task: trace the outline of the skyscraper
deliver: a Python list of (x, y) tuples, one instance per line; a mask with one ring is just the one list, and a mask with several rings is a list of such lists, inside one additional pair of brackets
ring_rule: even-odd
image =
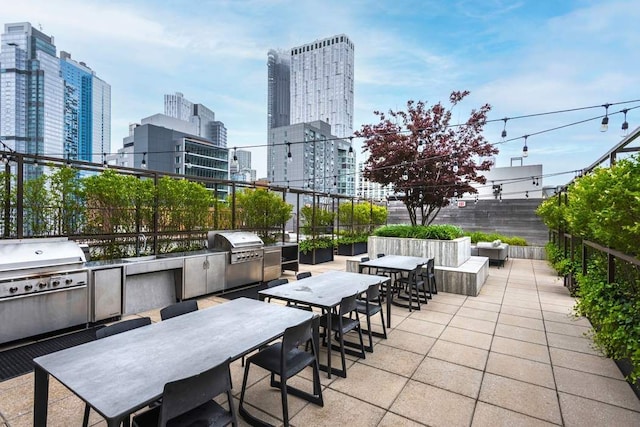
[(61, 74), (64, 80), (64, 134), (63, 151), (66, 158), (96, 162), (100, 162), (102, 158), (102, 153), (110, 153), (110, 126), (104, 126), (105, 121), (110, 123), (110, 85), (97, 77), (94, 71), (83, 62), (77, 62), (71, 59), (71, 54), (61, 50), (60, 55)]
[(342, 34), (308, 43), (291, 49), (290, 102), (290, 123), (295, 124), (321, 120), (330, 124), (332, 133), (338, 137), (343, 138), (352, 136), (353, 130), (354, 88), (354, 45), (345, 34)]
[(310, 122), (320, 120), (330, 124), (332, 129), (331, 133), (341, 138), (350, 137), (353, 131), (354, 87), (354, 45), (346, 35), (341, 34), (294, 47), (287, 51), (269, 50), (268, 55), (268, 129), (293, 124)]
[(25, 23), (5, 24), (0, 53), (0, 138), (10, 147), (18, 152), (92, 161), (99, 161), (96, 156), (110, 151), (110, 86), (96, 76), (94, 72), (83, 63), (71, 60), (70, 55), (62, 51), (60, 59), (56, 55), (56, 48), (53, 38)]
[(267, 170), (268, 178), (273, 184), (355, 196), (355, 158), (350, 138), (353, 132), (354, 45), (346, 35), (341, 34), (298, 46), (286, 52), (273, 50), (268, 51), (268, 145)]

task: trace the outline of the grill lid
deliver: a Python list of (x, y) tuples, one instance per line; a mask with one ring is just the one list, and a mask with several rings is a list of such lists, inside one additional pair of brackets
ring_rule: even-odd
[(48, 267), (72, 266), (78, 264), (83, 264), (85, 261), (85, 256), (83, 251), (77, 243), (66, 238), (41, 238), (43, 239), (4, 240), (0, 240), (0, 272)]
[(218, 231), (218, 232), (209, 232), (209, 242), (211, 243), (211, 237), (213, 237), (213, 244), (210, 248), (229, 249), (254, 248), (262, 248), (264, 244), (260, 237), (254, 233), (241, 231)]

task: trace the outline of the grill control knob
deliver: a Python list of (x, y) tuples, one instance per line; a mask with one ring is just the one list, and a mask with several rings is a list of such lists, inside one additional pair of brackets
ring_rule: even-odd
[(47, 284), (46, 282), (39, 282), (38, 284), (38, 288), (40, 288), (41, 289), (46, 288)]
[(10, 287), (9, 290), (10, 294), (11, 292), (12, 294), (17, 292), (18, 291), (18, 287)]
[(57, 287), (60, 283), (60, 281), (58, 280), (54, 280), (53, 282), (52, 280), (52, 285), (53, 287)]
[(33, 287), (32, 285), (25, 285), (24, 289), (26, 290), (24, 291), (31, 291)]
[(73, 280), (71, 278), (67, 278), (65, 281), (65, 284), (69, 285), (70, 284), (71, 284)]

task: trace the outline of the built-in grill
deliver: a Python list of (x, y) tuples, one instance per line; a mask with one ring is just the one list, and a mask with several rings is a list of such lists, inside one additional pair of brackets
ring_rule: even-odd
[(226, 286), (229, 288), (262, 281), (262, 273), (264, 252), (263, 249), (264, 244), (260, 237), (253, 233), (244, 231), (210, 231), (208, 234), (208, 248), (212, 250), (228, 252), (226, 274)]
[(88, 272), (84, 267), (85, 257), (83, 250), (78, 244), (65, 238), (46, 238), (46, 239), (0, 240), (0, 326), (0, 343), (7, 342), (86, 323), (88, 319), (87, 286)]

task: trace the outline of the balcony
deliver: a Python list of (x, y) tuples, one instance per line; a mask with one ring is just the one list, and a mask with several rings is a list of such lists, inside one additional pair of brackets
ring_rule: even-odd
[[(325, 405), (321, 408), (294, 397), (289, 397), (290, 422), (296, 426), (344, 425), (361, 426), (432, 425), (456, 426), (509, 425), (616, 425), (640, 425), (640, 402), (620, 373), (614, 362), (601, 356), (586, 334), (590, 326), (586, 319), (570, 316), (574, 300), (545, 261), (509, 259), (503, 268), (491, 267), (489, 276), (478, 297), (439, 293), (420, 311), (409, 312), (405, 309), (393, 306), (392, 325), (388, 340), (378, 340), (366, 359), (349, 358), (347, 379), (321, 375)], [(0, 426), (32, 426), (33, 373), (0, 382)], [(253, 369), (247, 394), (252, 413), (275, 425), (281, 425), (280, 392), (269, 388), (268, 373)], [(49, 396), (49, 425), (81, 425), (84, 403), (52, 378)], [(346, 257), (336, 256), (334, 262), (304, 267), (315, 275), (332, 269), (345, 270)], [(238, 360), (231, 365), (236, 403), (239, 396), (243, 370)], [(201, 309), (226, 301), (218, 296), (208, 296), (197, 301)], [(310, 371), (292, 380), (310, 388)], [(106, 425), (101, 417), (92, 411), (89, 425)], [(139, 314), (160, 322), (159, 310)], [(291, 280), (295, 280), (294, 274), (285, 274)]]

